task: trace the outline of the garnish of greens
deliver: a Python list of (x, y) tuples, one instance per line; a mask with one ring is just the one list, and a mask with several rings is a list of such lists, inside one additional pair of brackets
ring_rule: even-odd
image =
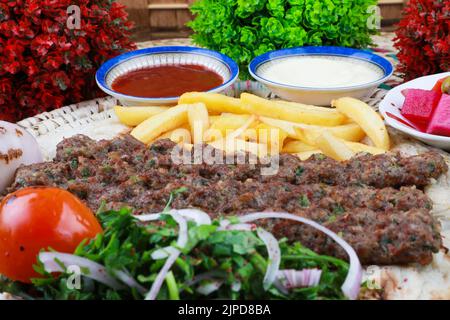
[(378, 33), (376, 28), (370, 26), (370, 21), (376, 22), (378, 18), (376, 9), (377, 1), (373, 0), (356, 1), (338, 0), (197, 0), (191, 7), (191, 12), (195, 15), (195, 19), (187, 24), (194, 30), (193, 40), (198, 45), (222, 52), (238, 62), (241, 71), (240, 76), (244, 81), (251, 78), (247, 70), (247, 66), (254, 57), (270, 51), (285, 48), (303, 46), (321, 46), (366, 47), (372, 43), (371, 35)]
[[(109, 211), (97, 213), (105, 232), (92, 241), (81, 243), (73, 255), (51, 252), (42, 252), (35, 268), (42, 278), (34, 279), (32, 285), (19, 284), (5, 279), (0, 279), (0, 292), (4, 291), (26, 299), (69, 299), (73, 300), (102, 299), (122, 300), (148, 298), (152, 288), (157, 299), (315, 299), (346, 299), (344, 287), (349, 285), (349, 263), (336, 258), (317, 254), (298, 243), (289, 243), (284, 239), (273, 242), (271, 234), (249, 223), (259, 218), (259, 214), (213, 221), (204, 213), (195, 209), (165, 211), (157, 215), (133, 216), (131, 210), (125, 208), (119, 211)], [(172, 257), (175, 261), (164, 274), (159, 288), (154, 288), (162, 269)], [(357, 275), (352, 282), (358, 286), (352, 291), (357, 295), (361, 279)], [(69, 265), (78, 265), (81, 276), (70, 269)], [(271, 213), (264, 213), (267, 219)]]

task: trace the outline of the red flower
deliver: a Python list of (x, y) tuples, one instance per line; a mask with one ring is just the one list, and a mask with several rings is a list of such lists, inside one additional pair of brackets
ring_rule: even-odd
[[(0, 119), (14, 121), (69, 104), (97, 97), (102, 94), (95, 84), (95, 72), (104, 61), (125, 51), (136, 48), (129, 38), (130, 23), (122, 5), (110, 0), (0, 0)], [(81, 8), (81, 30), (72, 30), (67, 27), (67, 7), (75, 3)]]
[(396, 34), (395, 45), (399, 51), (398, 57), (400, 62), (400, 71), (404, 72), (406, 80), (416, 78), (421, 76), (450, 70), (450, 1), (424, 0), (410, 0), (405, 9), (403, 20), (400, 23)]

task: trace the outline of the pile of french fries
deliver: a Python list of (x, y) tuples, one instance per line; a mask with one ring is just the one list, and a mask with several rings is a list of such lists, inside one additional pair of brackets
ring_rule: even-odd
[(182, 95), (177, 106), (173, 107), (115, 107), (115, 113), (123, 124), (134, 127), (130, 134), (147, 145), (161, 139), (170, 139), (189, 148), (194, 144), (208, 144), (230, 153), (240, 151), (251, 152), (260, 157), (282, 152), (296, 155), (304, 161), (314, 154), (321, 153), (340, 161), (347, 160), (361, 152), (369, 153), (375, 155), (387, 152), (390, 147), (389, 135), (380, 115), (364, 102), (351, 98), (342, 98), (332, 102), (332, 108), (319, 107), (284, 101), (269, 100), (244, 92), (239, 99), (219, 94), (194, 92)]

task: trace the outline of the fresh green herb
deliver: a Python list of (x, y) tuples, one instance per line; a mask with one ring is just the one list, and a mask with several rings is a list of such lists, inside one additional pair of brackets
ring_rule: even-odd
[(250, 79), (247, 67), (250, 61), (256, 56), (277, 49), (311, 45), (315, 46), (332, 45), (347, 47), (366, 47), (372, 43), (371, 36), (378, 32), (367, 23), (373, 14), (368, 8), (377, 4), (377, 0), (356, 1), (338, 0), (198, 0), (191, 7), (191, 11), (196, 16), (195, 20), (187, 24), (194, 30), (193, 41), (201, 46), (220, 51), (238, 62), (241, 70), (241, 79)]
[[(190, 222), (188, 244), (168, 274), (159, 294), (158, 299), (306, 299), (343, 299), (341, 287), (348, 270), (348, 264), (340, 259), (319, 255), (297, 243), (291, 244), (284, 239), (280, 240), (280, 249), (282, 254), (281, 269), (290, 269), (319, 268), (323, 271), (320, 284), (316, 287), (293, 289), (286, 296), (274, 286), (265, 291), (262, 285), (268, 262), (267, 249), (255, 232), (239, 231), (217, 231), (220, 221), (214, 221), (212, 225), (197, 226)], [(178, 224), (169, 216), (164, 216), (164, 223), (158, 223), (143, 225), (136, 220), (127, 208), (120, 211), (109, 211), (96, 214), (104, 229), (104, 233), (97, 236), (93, 241), (81, 243), (75, 251), (76, 255), (90, 259), (104, 265), (108, 273), (114, 277), (113, 270), (124, 270), (143, 286), (149, 289), (163, 265), (165, 260), (153, 260), (150, 255), (156, 250), (176, 243), (178, 235)], [(68, 273), (50, 275), (45, 272), (42, 265), (38, 264), (34, 268), (43, 277), (33, 280), (33, 285), (26, 285), (0, 279), (0, 291), (6, 291), (27, 299), (58, 299), (83, 300), (112, 299), (117, 300), (144, 299), (142, 294), (127, 287), (117, 291), (99, 283), (95, 283), (82, 276), (79, 289), (66, 286), (72, 276)], [(224, 283), (220, 289), (205, 297), (196, 292), (196, 288), (200, 283), (195, 285), (190, 284), (196, 277), (207, 272), (213, 274)], [(234, 292), (231, 285), (239, 280), (242, 284), (240, 292)], [(204, 280), (201, 284), (207, 284), (209, 280)]]
[(82, 171), (80, 172), (82, 177), (86, 178), (90, 176), (91, 175), (90, 170), (88, 167), (84, 167), (80, 170)]
[(345, 209), (342, 205), (338, 204), (334, 204), (332, 208), (334, 214), (339, 215), (345, 213)]
[(72, 159), (70, 163), (70, 166), (72, 170), (76, 170), (78, 167), (78, 160), (76, 159)]
[(300, 166), (296, 169), (295, 174), (298, 178), (299, 177), (304, 173), (304, 168), (301, 166)]
[(299, 198), (299, 202), (301, 207), (306, 208), (310, 206), (310, 202), (307, 196), (305, 195), (301, 195)]
[(169, 210), (173, 201), (177, 195), (185, 192), (189, 190), (188, 189), (187, 187), (182, 187), (180, 188), (175, 190), (170, 193), (169, 198), (165, 207), (164, 210), (165, 211)]
[(140, 176), (132, 175), (134, 176), (130, 176), (130, 178), (129, 178), (132, 183), (135, 184), (139, 183), (141, 180), (139, 177)]
[(327, 223), (332, 223), (336, 221), (337, 220), (337, 216), (336, 215), (332, 215), (328, 218)]
[(64, 149), (64, 151), (65, 155), (70, 156), (71, 156), (73, 152), (73, 148), (68, 147)]
[(147, 164), (148, 167), (153, 167), (157, 164), (156, 163), (155, 159), (152, 159), (148, 161)]
[(113, 167), (107, 164), (103, 166), (102, 169), (105, 173), (112, 173), (113, 171)]

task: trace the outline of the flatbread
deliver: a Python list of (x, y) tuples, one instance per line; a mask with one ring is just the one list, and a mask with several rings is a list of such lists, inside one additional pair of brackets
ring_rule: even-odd
[[(450, 299), (450, 256), (444, 248), (439, 253), (434, 255), (432, 263), (426, 266), (415, 265), (405, 266), (390, 266), (379, 268), (374, 266), (366, 268), (366, 278), (373, 283), (373, 288), (381, 288), (381, 298), (391, 300), (425, 300)], [(442, 225), (442, 234), (444, 247), (450, 248), (450, 172), (430, 184), (425, 191), (433, 202), (433, 215), (439, 219)], [(393, 141), (395, 147), (393, 149), (407, 156), (417, 155), (432, 150), (438, 151), (443, 156), (450, 168), (450, 155), (444, 151), (427, 146), (417, 141), (407, 138), (396, 130), (390, 130), (390, 135)]]

